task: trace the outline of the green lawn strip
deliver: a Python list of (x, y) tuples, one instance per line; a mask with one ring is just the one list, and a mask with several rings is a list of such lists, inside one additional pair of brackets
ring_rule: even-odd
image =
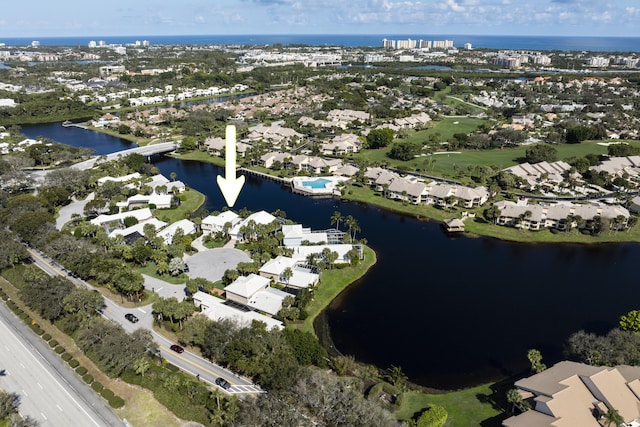
[(414, 216), (422, 219), (427, 218), (441, 221), (452, 218), (460, 217), (461, 213), (457, 211), (445, 210), (432, 206), (416, 205), (386, 198), (379, 193), (367, 187), (359, 187), (351, 184), (343, 193), (342, 198), (348, 200), (363, 202), (382, 207), (389, 210)]
[(205, 151), (195, 150), (189, 152), (183, 153), (172, 153), (168, 156), (184, 160), (198, 161), (205, 162), (215, 164), (221, 166), (225, 166), (225, 159), (221, 157), (214, 156)]
[(212, 239), (207, 241), (203, 242), (203, 244), (206, 248), (210, 249), (217, 248), (222, 248), (229, 241), (225, 239), (220, 240)]
[(179, 207), (168, 209), (157, 209), (154, 213), (156, 217), (163, 221), (171, 223), (187, 218), (205, 203), (205, 195), (193, 189), (188, 189), (180, 195), (182, 202)]
[[(489, 420), (499, 418), (503, 412), (495, 407), (490, 402), (493, 392), (490, 388), (492, 384), (487, 384), (459, 391), (441, 394), (427, 394), (414, 391), (403, 394), (401, 403), (396, 415), (399, 420), (409, 420), (417, 413), (431, 405), (443, 406), (448, 413), (448, 417), (444, 427), (463, 427), (484, 425)], [(497, 421), (496, 426), (501, 425)]]
[(149, 260), (144, 266), (133, 266), (133, 268), (142, 274), (153, 277), (166, 282), (170, 284), (177, 285), (184, 284), (189, 277), (184, 273), (178, 276), (164, 275), (160, 275), (156, 273), (157, 267), (155, 263)]
[(482, 219), (469, 219), (465, 221), (465, 230), (470, 233), (490, 237), (494, 237), (503, 240), (527, 243), (577, 243), (586, 244), (609, 243), (634, 242), (640, 241), (640, 228), (637, 224), (630, 231), (603, 231), (599, 235), (593, 236), (589, 234), (584, 234), (575, 229), (569, 232), (558, 231), (552, 232), (550, 228), (537, 231), (532, 231), (497, 225), (487, 223)]
[(430, 206), (407, 204), (398, 201), (385, 198), (378, 193), (366, 187), (359, 187), (351, 185), (343, 193), (343, 199), (363, 202), (382, 207), (386, 209), (420, 218), (428, 218), (440, 221), (452, 218), (460, 218), (462, 210), (477, 214), (477, 219), (470, 218), (465, 220), (465, 229), (468, 235), (477, 235), (497, 238), (503, 240), (530, 243), (598, 243), (631, 242), (640, 241), (640, 225), (636, 224), (631, 230), (614, 232), (604, 231), (595, 237), (575, 230), (568, 232), (552, 232), (549, 228), (537, 231), (532, 231), (491, 224), (481, 218), (484, 207), (473, 209), (456, 208), (455, 210), (445, 210)]
[(376, 253), (370, 248), (364, 245), (364, 251), (365, 259), (357, 266), (331, 270), (323, 270), (321, 277), (321, 282), (314, 291), (313, 300), (310, 305), (306, 308), (308, 315), (301, 327), (302, 330), (314, 333), (313, 322), (320, 312), (349, 285), (364, 275), (368, 270), (376, 261)]

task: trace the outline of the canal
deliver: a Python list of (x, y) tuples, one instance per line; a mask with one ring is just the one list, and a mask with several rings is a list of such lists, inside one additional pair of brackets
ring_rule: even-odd
[[(294, 194), (280, 184), (249, 176), (234, 208), (270, 211), (283, 209), (289, 218), (316, 229), (329, 227), (331, 214), (336, 210), (356, 218), (368, 243), (377, 253), (378, 261), (368, 274), (341, 294), (324, 313), (334, 346), (342, 353), (382, 368), (400, 366), (413, 382), (426, 386), (444, 389), (457, 389), (504, 378), (524, 371), (528, 368), (527, 349), (538, 348), (549, 366), (563, 357), (563, 345), (570, 334), (581, 329), (603, 334), (616, 325), (618, 316), (640, 306), (640, 288), (634, 280), (640, 245), (633, 243), (610, 245), (553, 245), (508, 243), (489, 238), (450, 237), (443, 233), (437, 223), (421, 221), (363, 204), (327, 199), (314, 199)], [(159, 157), (154, 162), (163, 174), (176, 173), (178, 178), (207, 196), (206, 209), (221, 210), (224, 202), (214, 178), (223, 170), (210, 164)], [(118, 139), (76, 128), (63, 128), (58, 124), (22, 129), (29, 136), (43, 135), (67, 144), (93, 148), (103, 139), (108, 139), (111, 149), (100, 154), (132, 147)]]

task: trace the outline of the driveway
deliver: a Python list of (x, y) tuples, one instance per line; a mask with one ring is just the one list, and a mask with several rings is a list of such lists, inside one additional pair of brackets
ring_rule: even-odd
[(88, 202), (94, 199), (95, 193), (91, 192), (84, 200), (77, 200), (73, 198), (70, 204), (67, 205), (60, 208), (58, 217), (56, 220), (56, 229), (61, 230), (64, 225), (71, 220), (73, 215), (77, 214), (82, 217), (84, 217), (84, 208)]
[(252, 259), (245, 253), (237, 249), (229, 248), (214, 248), (199, 252), (184, 259), (189, 268), (187, 275), (191, 278), (201, 277), (214, 282), (222, 279), (224, 272), (228, 269), (235, 269), (240, 262), (248, 262)]

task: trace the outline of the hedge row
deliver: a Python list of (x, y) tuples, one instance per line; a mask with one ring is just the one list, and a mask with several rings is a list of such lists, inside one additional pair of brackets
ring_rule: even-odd
[[(89, 385), (106, 400), (112, 408), (117, 409), (125, 406), (125, 401), (119, 396), (115, 395), (113, 391), (103, 386), (100, 382), (94, 381), (93, 376), (87, 373), (87, 369), (81, 365), (77, 360), (73, 358), (71, 354), (67, 353), (64, 347), (60, 346), (57, 340), (53, 339), (51, 335), (47, 333), (23, 310), (12, 300), (8, 296), (0, 287), (0, 297), (12, 311), (26, 323), (38, 335), (42, 337), (57, 354), (61, 355), (61, 358), (68, 363), (71, 368), (75, 369), (76, 373), (81, 376), (84, 382)], [(177, 372), (178, 368), (172, 365), (168, 368), (174, 368)]]

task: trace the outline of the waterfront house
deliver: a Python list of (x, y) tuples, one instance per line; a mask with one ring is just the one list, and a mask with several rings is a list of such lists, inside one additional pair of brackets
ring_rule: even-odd
[(229, 232), (229, 236), (233, 239), (242, 240), (243, 236), (240, 230), (246, 225), (252, 222), (256, 224), (266, 225), (278, 220), (274, 216), (270, 214), (265, 211), (260, 211), (250, 215), (245, 219), (236, 223)]
[(223, 231), (225, 227), (225, 225), (229, 224), (231, 229), (238, 223), (243, 220), (233, 211), (225, 211), (217, 215), (210, 215), (204, 218), (201, 223), (201, 228), (203, 232), (207, 232), (213, 234)]
[(401, 178), (396, 178), (384, 190), (384, 196), (388, 198), (406, 201), (413, 204), (423, 204), (426, 202), (428, 193), (426, 184), (422, 182), (412, 181)]
[(284, 298), (292, 295), (275, 288), (270, 287), (271, 280), (269, 278), (253, 274), (247, 276), (241, 276), (229, 285), (224, 288), (226, 299), (258, 311), (273, 315), (277, 314), (281, 309)]
[[(283, 256), (279, 256), (264, 264), (259, 271), (260, 276), (268, 278), (273, 281), (280, 283), (288, 287), (296, 289), (301, 289), (311, 287), (315, 285), (319, 282), (319, 274), (315, 273), (308, 268), (301, 266), (301, 260)], [(292, 275), (289, 279), (283, 277), (283, 273), (287, 268), (291, 269)]]
[(328, 242), (328, 237), (326, 232), (314, 232), (309, 228), (304, 228), (301, 224), (285, 225), (284, 224), (281, 229), (284, 236), (283, 243), (286, 246), (301, 246), (305, 242), (309, 244), (322, 244)]
[(600, 421), (605, 413), (613, 409), (619, 413), (626, 426), (640, 426), (640, 367), (622, 365), (614, 367), (598, 367), (570, 361), (563, 361), (542, 372), (515, 382), (515, 389), (523, 399), (531, 404), (532, 409), (504, 420), (502, 424), (505, 427), (546, 427), (550, 426), (561, 427), (602, 427)]

